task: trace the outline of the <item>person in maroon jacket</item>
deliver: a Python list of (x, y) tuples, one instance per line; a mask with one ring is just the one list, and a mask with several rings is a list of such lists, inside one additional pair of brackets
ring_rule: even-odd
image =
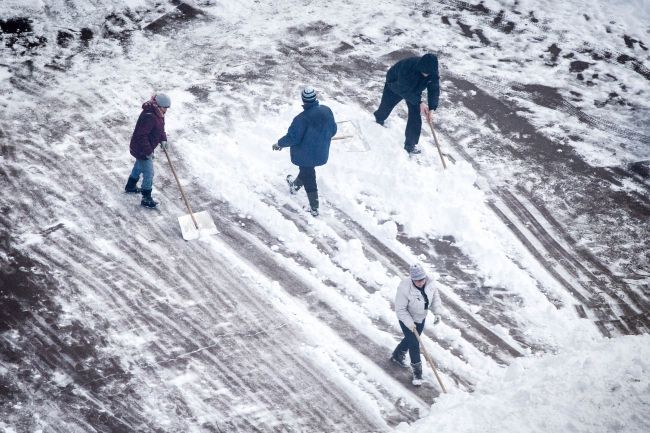
[[(142, 193), (141, 205), (148, 208), (154, 208), (158, 205), (151, 196), (154, 172), (153, 164), (155, 148), (160, 144), (163, 149), (168, 149), (164, 117), (167, 110), (171, 104), (171, 100), (166, 94), (158, 93), (142, 105), (142, 111), (137, 121), (130, 143), (130, 153), (136, 160), (125, 187), (125, 193)], [(142, 173), (143, 180), (141, 189), (136, 186)]]

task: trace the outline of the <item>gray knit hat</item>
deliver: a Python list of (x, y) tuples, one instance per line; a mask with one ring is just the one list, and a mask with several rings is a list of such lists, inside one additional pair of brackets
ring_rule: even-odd
[(169, 108), (171, 105), (171, 100), (169, 96), (165, 94), (161, 93), (157, 93), (154, 98), (158, 106), (162, 108)]
[(307, 86), (302, 90), (301, 95), (303, 103), (311, 103), (316, 101), (317, 99), (316, 91), (311, 86)]
[(427, 276), (425, 271), (419, 263), (415, 263), (417, 264), (413, 264), (410, 268), (410, 276), (411, 280), (416, 281), (421, 280), (426, 278)]

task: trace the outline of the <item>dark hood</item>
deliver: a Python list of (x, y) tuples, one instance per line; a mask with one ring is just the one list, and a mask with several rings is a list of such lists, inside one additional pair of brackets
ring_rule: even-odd
[(427, 74), (431, 74), (436, 75), (438, 68), (438, 60), (436, 55), (432, 54), (425, 54), (418, 62), (416, 67), (419, 72)]
[(142, 108), (144, 112), (150, 112), (154, 114), (160, 118), (164, 118), (164, 114), (157, 105), (154, 101), (150, 100), (144, 103), (143, 102)]

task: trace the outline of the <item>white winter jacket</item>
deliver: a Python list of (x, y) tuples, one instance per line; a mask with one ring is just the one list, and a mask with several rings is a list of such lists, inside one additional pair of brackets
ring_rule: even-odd
[[(425, 319), (428, 312), (425, 308), (425, 299), (409, 277), (407, 277), (398, 285), (395, 301), (395, 308), (398, 319), (404, 323), (409, 329), (413, 327), (415, 323), (420, 323)], [(442, 305), (438, 289), (428, 277), (424, 289), (429, 301), (429, 308), (435, 314), (440, 315), (442, 311)]]

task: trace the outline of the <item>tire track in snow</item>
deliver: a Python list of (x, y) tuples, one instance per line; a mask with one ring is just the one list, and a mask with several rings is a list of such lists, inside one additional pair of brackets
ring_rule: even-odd
[[(570, 292), (580, 303), (580, 307), (576, 307), (579, 314), (583, 316), (585, 308), (596, 316), (595, 323), (605, 336), (611, 336), (612, 331), (622, 334), (639, 333), (637, 329), (629, 329), (618, 317), (636, 317), (641, 313), (633, 307), (630, 299), (625, 299), (619, 294), (612, 290), (583, 266), (546, 231), (542, 225), (511, 192), (505, 189), (499, 189), (499, 195), (504, 201), (506, 205), (523, 224), (528, 235), (514, 225), (508, 216), (499, 210), (496, 204), (492, 204), (494, 210), (509, 226), (526, 247), (564, 287), (568, 288)], [(527, 240), (530, 235), (540, 243), (542, 248), (552, 257), (553, 262), (549, 262), (540, 252), (540, 249)], [(613, 330), (608, 329), (607, 324), (614, 326)], [(563, 274), (568, 274), (569, 278), (564, 278)]]
[[(385, 267), (396, 275), (403, 275), (409, 265), (404, 259), (356, 223), (339, 209), (334, 209), (338, 217), (334, 220), (327, 217), (326, 222), (343, 239), (359, 239), (363, 241), (364, 251), (370, 253), (370, 258), (380, 261)], [(501, 364), (505, 364), (512, 358), (512, 350), (501, 351), (498, 343), (491, 341), (494, 335), (491, 331), (487, 331), (489, 336), (486, 340), (484, 333), (487, 329), (483, 324), (477, 333), (476, 329), (474, 317), (468, 325), (466, 317), (472, 317), (467, 311), (461, 310), (460, 314), (463, 320), (458, 320), (458, 311), (454, 310), (457, 316), (448, 318), (457, 329), (461, 330), (461, 335), (472, 345)], [(310, 235), (312, 242), (319, 246), (323, 245), (322, 236), (315, 234), (307, 223), (305, 219), (298, 217), (300, 210), (296, 208), (288, 212), (285, 205), (278, 207), (278, 210), (295, 224), (305, 233)], [(442, 366), (443, 371), (455, 380), (457, 384), (461, 384), (471, 389), (473, 386), (469, 380)], [(466, 358), (460, 350), (443, 340), (435, 340), (439, 345), (464, 361)], [(388, 333), (395, 334), (392, 324), (375, 321), (375, 326)], [(323, 250), (336, 250), (336, 246), (326, 246)], [(368, 293), (372, 293), (379, 288), (367, 288)], [(458, 304), (454, 302), (451, 306), (460, 309)], [(365, 283), (359, 282), (364, 288), (369, 286)], [(325, 214), (319, 219), (326, 219)], [(269, 204), (275, 203), (270, 199)], [(498, 341), (502, 340), (497, 336)], [(518, 356), (522, 356), (517, 351)]]
[[(237, 249), (237, 254), (253, 265), (268, 278), (279, 282), (286, 291), (297, 299), (307, 303), (310, 313), (322, 320), (344, 340), (348, 342), (369, 359), (375, 360), (389, 357), (390, 349), (379, 347), (367, 337), (360, 333), (343, 317), (332, 307), (320, 299), (319, 295), (310, 288), (310, 284), (302, 280), (296, 275), (282, 271), (279, 263), (262, 250), (268, 246), (264, 243), (273, 238), (266, 230), (253, 221), (247, 221), (246, 233), (240, 229), (237, 225), (221, 219), (229, 213), (227, 209), (220, 207), (215, 213), (218, 227), (223, 228), (220, 238), (227, 239), (228, 244), (241, 246)], [(424, 400), (430, 402), (435, 395), (416, 389), (408, 392), (415, 392)], [(388, 373), (392, 374), (386, 365), (378, 365)], [(227, 218), (237, 218), (234, 214)], [(305, 258), (304, 262), (310, 266)], [(392, 402), (397, 398), (390, 398)]]
[[(614, 278), (612, 272), (591, 254), (580, 248), (567, 231), (551, 214), (541, 202), (519, 185), (516, 194), (505, 187), (495, 187), (492, 191), (498, 199), (487, 202), (495, 213), (531, 253), (560, 284), (577, 300), (576, 311), (582, 318), (587, 318), (586, 311), (591, 311), (595, 317), (594, 323), (604, 336), (619, 335), (640, 332), (647, 332), (648, 309), (643, 296)], [(447, 131), (451, 139), (447, 141), (479, 172), (485, 173), (480, 163), (459, 144), (469, 141), (486, 140), (478, 131), (469, 130), (460, 134), (454, 131)], [(553, 227), (554, 231), (572, 247), (571, 253), (564, 247), (560, 247), (556, 239), (543, 227)], [(522, 199), (534, 204), (539, 216), (535, 217), (527, 206), (521, 204)], [(584, 266), (589, 262), (592, 269), (598, 270), (602, 277), (595, 276), (593, 271), (588, 271)], [(612, 290), (616, 287), (626, 295), (627, 301)], [(580, 283), (575, 277), (585, 278), (589, 282)], [(543, 292), (552, 303), (556, 301), (547, 293)], [(583, 263), (575, 257), (581, 257)], [(603, 276), (607, 281), (602, 281)]]
[[(160, 321), (160, 320), (149, 317), (149, 321), (145, 323), (149, 326), (155, 326), (155, 328), (165, 330), (165, 333), (173, 334), (175, 332), (177, 333), (182, 332), (178, 329), (173, 329), (165, 328), (165, 324)], [(140, 309), (135, 306), (131, 306), (128, 310), (136, 312), (136, 317), (147, 317), (147, 311)], [(186, 334), (180, 334), (177, 338), (173, 340), (177, 341), (189, 341), (190, 336)], [(165, 351), (159, 354), (162, 358), (168, 358), (173, 355)], [(193, 335), (197, 335), (201, 331), (197, 328), (193, 328)], [(188, 347), (183, 349), (188, 351), (192, 347)], [(264, 349), (268, 349), (272, 352), (271, 347), (269, 347)], [(131, 302), (131, 300), (127, 298), (126, 302)], [(232, 376), (226, 380), (233, 380)], [(156, 309), (151, 309), (155, 313)], [(294, 390), (284, 390), (287, 391), (296, 391)], [(112, 291), (115, 291), (115, 288), (112, 288)], [(93, 286), (97, 286), (97, 284), (93, 284)], [(276, 377), (274, 375), (269, 377)], [(291, 395), (290, 393), (287, 395)]]
[[(455, 318), (464, 320), (465, 324), (460, 324), (459, 329), (465, 338), (482, 351), (486, 348), (497, 348), (503, 355), (493, 352), (485, 353), (501, 363), (505, 363), (513, 357), (522, 356), (521, 352), (502, 339), (477, 320), (471, 313), (443, 292), (441, 292), (441, 297), (444, 305), (455, 313)], [(359, 239), (363, 240), (364, 245), (368, 245), (380, 252), (382, 257), (388, 258), (388, 267), (397, 275), (405, 275), (410, 265), (400, 254), (394, 251), (384, 243), (369, 232), (348, 215), (340, 209), (335, 209), (336, 213), (340, 215), (338, 221), (343, 221), (346, 227)], [(418, 245), (420, 240), (402, 238), (401, 241), (411, 247)]]
[[(624, 332), (636, 334), (650, 332), (650, 305), (644, 297), (616, 276), (590, 253), (586, 250), (578, 247), (577, 243), (561, 226), (548, 210), (539, 201), (527, 196), (522, 188), (518, 188), (518, 192), (527, 199), (532, 206), (544, 219), (544, 223), (549, 225), (567, 244), (571, 251), (562, 246), (544, 227), (531, 212), (529, 208), (518, 200), (516, 195), (508, 191), (506, 193), (524, 215), (521, 219), (526, 220), (540, 233), (548, 249), (556, 251), (557, 255), (565, 258), (564, 265), (573, 275), (588, 280), (581, 285), (590, 292), (594, 299), (599, 299), (606, 295), (606, 305), (599, 307), (595, 304), (593, 308), (607, 308), (616, 310), (615, 316), (624, 321), (628, 329), (618, 324), (613, 324)], [(596, 273), (597, 272), (609, 281), (603, 281)], [(596, 286), (601, 290), (595, 291), (592, 287)], [(588, 269), (587, 266), (592, 266), (593, 270)]]
[(134, 309), (133, 307), (132, 309)]
[[(178, 333), (177, 338), (173, 341), (188, 341), (190, 336), (182, 333), (181, 329), (175, 328), (177, 329), (167, 329), (166, 333)], [(275, 382), (275, 387), (280, 388), (280, 394), (293, 395), (298, 389), (283, 389), (283, 382)], [(129, 305), (127, 310), (136, 312), (138, 317), (141, 316), (146, 317), (147, 312), (144, 310), (134, 305)], [(192, 330), (192, 335), (203, 335), (198, 327), (194, 327), (190, 322), (183, 328)], [(269, 377), (273, 378), (277, 377), (277, 371), (267, 370), (262, 377)], [(157, 319), (155, 325), (157, 329), (165, 329), (165, 324), (159, 319)], [(271, 353), (273, 353), (273, 346), (269, 345), (268, 347), (261, 347), (261, 352), (265, 352), (267, 350)], [(172, 354), (164, 352), (159, 355), (165, 358), (169, 358)], [(257, 376), (253, 382), (259, 385), (260, 379)], [(232, 286), (236, 286), (238, 283), (234, 281), (229, 282)], [(185, 347), (183, 351), (190, 351), (192, 347)], [(208, 343), (207, 339), (198, 345), (204, 345)], [(154, 318), (153, 320), (150, 315), (150, 321), (148, 325), (152, 325)], [(156, 315), (156, 308), (150, 310)], [(130, 304), (131, 300), (127, 298), (126, 302)], [(263, 308), (258, 311), (264, 311), (267, 309)], [(176, 320), (182, 320), (181, 316)], [(248, 320), (243, 320), (244, 324)], [(228, 379), (233, 380), (232, 376)], [(270, 402), (261, 402), (265, 404)], [(250, 297), (247, 301), (251, 301)], [(114, 293), (116, 288), (113, 288)], [(101, 281), (104, 278), (100, 278)], [(190, 298), (194, 298), (191, 295)]]
[[(178, 353), (179, 343), (185, 353), (197, 347), (186, 343), (194, 339), (200, 346), (211, 342), (210, 336), (202, 332), (203, 320), (217, 321), (222, 317), (212, 312), (219, 311), (221, 296), (199, 307), (203, 314), (191, 319), (181, 315), (173, 315), (176, 310), (156, 303), (170, 291), (176, 290), (191, 299), (203, 295), (199, 291), (183, 292), (182, 287), (199, 287), (196, 283), (214, 278), (180, 277), (177, 271), (195, 272), (199, 269), (215, 269), (215, 257), (207, 252), (174, 262), (176, 269), (169, 269), (165, 258), (160, 259), (161, 245), (158, 241), (148, 246), (146, 239), (168, 239), (172, 236), (178, 237), (178, 232), (156, 227), (161, 212), (145, 213), (129, 197), (114, 198), (108, 190), (119, 191), (123, 186), (109, 178), (95, 196), (86, 196), (80, 186), (94, 183), (94, 174), (86, 174), (63, 186), (73, 195), (62, 195), (42, 178), (16, 181), (14, 188), (29, 193), (31, 202), (50, 202), (50, 206), (27, 213), (32, 221), (23, 228), (27, 234), (31, 226), (42, 226), (42, 221), (56, 218), (65, 208), (68, 219), (78, 221), (73, 230), (58, 230), (43, 244), (31, 247), (33, 254), (43, 262), (63, 270), (69, 293), (83, 293), (89, 286), (94, 289), (103, 309), (120, 312), (119, 316), (108, 315), (112, 320), (110, 334), (124, 330), (147, 338), (152, 331), (165, 337), (150, 345), (150, 355), (162, 360), (168, 360)], [(342, 394), (331, 387), (313, 367), (292, 351), (278, 350), (279, 342), (257, 338), (253, 346), (240, 350), (240, 359), (260, 358), (260, 351), (270, 354), (276, 365), (297, 365), (294, 371), (284, 371), (296, 379), (295, 386), (271, 364), (258, 369), (244, 381), (237, 381), (239, 366), (233, 366), (230, 359), (221, 360), (207, 351), (197, 354), (196, 359), (206, 365), (217, 365), (217, 371), (224, 372), (218, 381), (210, 377), (208, 386), (228, 385), (242, 390), (240, 400), (258, 406), (259, 423), (251, 422), (228, 406), (231, 426), (241, 424), (240, 431), (276, 429), (296, 418), (309, 428), (327, 428), (333, 431), (376, 431), (377, 427)], [(192, 417), (192, 409), (173, 391), (167, 390), (163, 376), (156, 372), (144, 374), (137, 370), (135, 376), (132, 371), (114, 373), (105, 377), (87, 376), (88, 380), (78, 379), (76, 397), (64, 392), (64, 398), (80, 401), (62, 411), (74, 418), (80, 415), (96, 426), (110, 426), (116, 431), (123, 430), (136, 431), (142, 422), (157, 424), (143, 411), (156, 409), (147, 403), (138, 409), (130, 395), (140, 393), (149, 377), (162, 392), (159, 401), (171, 401), (176, 409)], [(72, 367), (58, 354), (60, 342), (45, 340), (42, 344), (54, 356), (47, 359), (63, 371), (69, 371)], [(119, 253), (134, 260), (119, 260), (117, 266), (106, 266), (117, 257), (97, 250), (96, 238), (113, 243)], [(66, 161), (53, 158), (51, 162), (45, 162), (43, 172), (61, 173), (72, 172), (75, 161)], [(253, 303), (251, 298), (227, 300), (232, 305), (249, 305), (264, 313), (269, 306)], [(121, 405), (118, 400), (125, 394), (103, 395), (106, 388), (117, 388), (126, 385), (127, 397)], [(107, 318), (95, 305), (84, 323), (92, 328), (92, 317)], [(65, 431), (71, 424), (63, 418), (50, 423)], [(285, 414), (283, 419), (267, 414), (280, 406)], [(136, 220), (145, 214), (154, 224), (148, 225)], [(182, 250), (197, 252), (182, 241), (177, 241)], [(265, 316), (249, 312), (246, 316), (252, 321)], [(230, 280), (230, 287), (238, 287), (242, 281)], [(198, 409), (213, 411), (218, 408), (207, 405)], [(290, 341), (296, 336), (285, 334), (281, 340)], [(321, 390), (317, 395), (304, 395), (314, 389)], [(167, 363), (166, 369), (178, 368), (176, 363)], [(174, 323), (168, 323), (169, 313), (176, 319)], [(148, 302), (156, 301), (151, 305), (138, 299), (141, 295)], [(277, 322), (277, 318), (267, 316), (270, 323)], [(37, 151), (25, 158), (38, 158)], [(90, 173), (104, 173), (103, 168)], [(154, 274), (161, 277), (148, 281)], [(305, 416), (303, 411), (310, 408), (310, 413)], [(122, 275), (115, 279), (114, 271)], [(125, 242), (125, 234), (132, 239)], [(175, 280), (171, 286), (167, 278)], [(170, 211), (178, 210), (171, 204)], [(121, 213), (120, 206), (127, 206)], [(162, 283), (163, 290), (156, 288)]]

